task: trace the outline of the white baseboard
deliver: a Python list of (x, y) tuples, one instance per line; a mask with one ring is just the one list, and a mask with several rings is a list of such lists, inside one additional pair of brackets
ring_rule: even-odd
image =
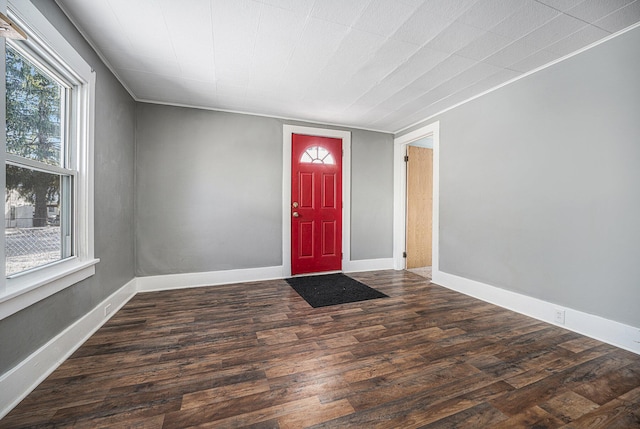
[(145, 292), (186, 288), (227, 284), (256, 281), (279, 279), (283, 278), (283, 266), (228, 270), (197, 273), (174, 274), (142, 277), (137, 277), (137, 287), (139, 292)]
[[(268, 267), (214, 271), (210, 272), (175, 274), (137, 277), (137, 291), (145, 292), (220, 285), (257, 281), (262, 281), (285, 278), (283, 265)], [(393, 269), (393, 258), (350, 261), (344, 262), (343, 272), (354, 272)]]
[(379, 259), (358, 260), (352, 261), (348, 261), (344, 264), (343, 269), (344, 273), (355, 272), (372, 271), (381, 270), (394, 269), (394, 262), (393, 258), (381, 258)]
[[(514, 311), (561, 327), (635, 353), (640, 354), (640, 328), (634, 327), (598, 316), (538, 299), (479, 282), (440, 271), (433, 271), (432, 276), (432, 282), (447, 288)], [(560, 324), (555, 321), (556, 310), (563, 310), (565, 314), (565, 324)]]
[[(100, 303), (88, 313), (67, 328), (6, 373), (0, 377), (0, 420), (33, 390), (77, 349), (110, 318), (136, 294), (136, 279), (134, 278)], [(106, 305), (110, 305), (108, 314), (104, 315)]]

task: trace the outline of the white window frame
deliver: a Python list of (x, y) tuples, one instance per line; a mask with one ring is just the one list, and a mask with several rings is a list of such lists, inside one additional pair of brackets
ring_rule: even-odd
[[(53, 59), (57, 63), (65, 65), (66, 71), (73, 74), (73, 80), (79, 83), (72, 88), (75, 95), (72, 115), (76, 116), (71, 122), (74, 126), (72, 143), (74, 147), (73, 168), (76, 172), (73, 196), (73, 218), (74, 256), (12, 277), (7, 280), (5, 268), (5, 234), (1, 234), (0, 243), (2, 262), (0, 272), (0, 320), (89, 277), (95, 274), (95, 265), (100, 261), (94, 257), (94, 150), (95, 87), (96, 79), (94, 71), (36, 7), (30, 1), (18, 0), (8, 0), (7, 15), (19, 25), (28, 35), (28, 40), (24, 43), (28, 44), (31, 51)], [(5, 184), (6, 153), (3, 149), (1, 180)], [(2, 131), (2, 144), (6, 147), (6, 135)], [(6, 121), (3, 103), (1, 117)], [(3, 84), (1, 96), (5, 97)]]

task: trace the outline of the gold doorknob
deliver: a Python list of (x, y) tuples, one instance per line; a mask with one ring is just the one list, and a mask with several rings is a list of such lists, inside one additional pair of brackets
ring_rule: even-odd
[(298, 212), (294, 212), (293, 211), (292, 216), (296, 218), (299, 217), (299, 213)]
[(293, 202), (292, 205), (293, 208), (297, 208), (299, 206), (298, 202)]

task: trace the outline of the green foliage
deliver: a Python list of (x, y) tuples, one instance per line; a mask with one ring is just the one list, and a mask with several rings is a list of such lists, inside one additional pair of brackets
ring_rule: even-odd
[[(7, 152), (29, 159), (53, 165), (61, 165), (61, 152), (60, 147), (61, 89), (60, 85), (41, 71), (8, 45), (6, 51), (6, 118)], [(7, 166), (6, 189), (16, 191), (35, 206), (34, 226), (46, 226), (47, 202), (57, 199), (60, 183), (59, 176), (35, 171), (29, 169)]]

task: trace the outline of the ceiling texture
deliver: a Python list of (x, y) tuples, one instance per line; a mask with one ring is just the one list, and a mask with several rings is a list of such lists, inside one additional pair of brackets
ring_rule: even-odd
[(395, 132), (512, 79), (587, 46), (640, 21), (640, 0), (181, 0), (56, 0), (136, 100), (150, 102), (265, 115), (389, 132)]

